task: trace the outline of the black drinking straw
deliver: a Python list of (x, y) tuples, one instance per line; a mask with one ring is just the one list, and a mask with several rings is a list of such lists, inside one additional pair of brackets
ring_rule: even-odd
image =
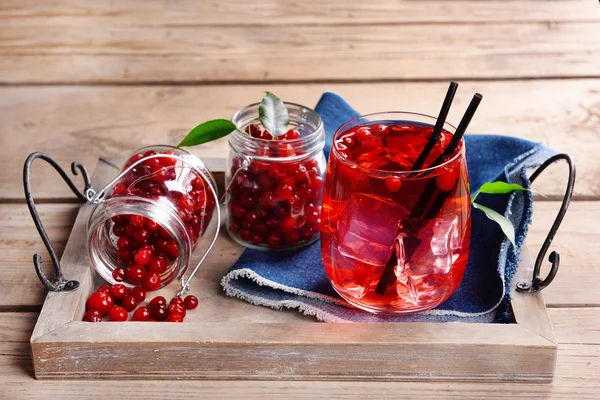
[[(429, 168), (437, 166), (441, 164), (447, 156), (452, 155), (456, 150), (482, 99), (482, 94), (476, 93), (473, 97), (448, 146), (440, 156), (431, 164)], [(409, 223), (417, 224), (436, 191), (437, 187), (435, 178), (431, 178), (416, 203), (409, 217)], [(377, 294), (384, 295), (387, 289), (396, 279), (394, 269), (397, 264), (397, 259), (396, 250), (394, 247), (378, 283), (375, 291)], [(454, 188), (449, 191), (439, 193), (434, 200), (429, 210), (425, 215), (426, 220), (435, 218), (443, 206), (447, 198)], [(410, 260), (412, 256), (412, 251), (408, 250), (406, 253), (406, 260)], [(415, 249), (418, 243), (414, 243), (415, 245), (408, 248)]]
[(427, 143), (410, 170), (415, 171), (420, 170), (441, 136), (441, 133), (458, 86), (457, 82), (452, 81), (449, 86), (437, 120), (430, 137)]

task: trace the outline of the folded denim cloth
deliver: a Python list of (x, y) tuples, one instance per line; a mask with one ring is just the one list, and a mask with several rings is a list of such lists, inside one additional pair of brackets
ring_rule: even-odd
[[(531, 218), (533, 200), (531, 192), (522, 191), (504, 195), (480, 195), (477, 202), (494, 209), (509, 218), (515, 227), (517, 249), (513, 252), (513, 247), (505, 238), (500, 228), (480, 211), (472, 209), (472, 225), (470, 251), (467, 269), (459, 288), (448, 300), (433, 310), (402, 316), (372, 314), (352, 307), (339, 297), (333, 289), (324, 271), (319, 242), (300, 250), (289, 252), (264, 252), (247, 248), (239, 259), (222, 280), (222, 285), (227, 295), (240, 298), (253, 304), (279, 309), (294, 308), (307, 315), (314, 315), (318, 320), (330, 322), (371, 322), (426, 321), (493, 322), (506, 323), (511, 321), (509, 287), (517, 267), (518, 260)], [(527, 170), (539, 165), (557, 152), (541, 144), (507, 136), (483, 135), (466, 135), (466, 153), (471, 190), (474, 194), (484, 182), (500, 180), (530, 187)], [(324, 93), (315, 109), (322, 117), (327, 135), (325, 151), (328, 156), (335, 130), (347, 121), (360, 115), (339, 96), (333, 93)]]

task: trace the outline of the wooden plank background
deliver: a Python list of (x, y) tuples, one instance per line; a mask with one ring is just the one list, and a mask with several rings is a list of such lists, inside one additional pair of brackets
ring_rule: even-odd
[[(0, 181), (0, 399), (76, 397), (83, 392), (93, 398), (140, 394), (148, 398), (183, 398), (192, 395), (215, 398), (346, 398), (473, 399), (488, 398), (593, 399), (600, 398), (600, 295), (598, 290), (600, 235), (600, 160), (600, 12), (597, 0), (515, 0), (341, 1), (303, 0), (220, 1), (166, 0), (135, 1), (1, 0), (0, 5), (0, 157), (3, 163)], [(325, 89), (343, 94), (361, 113), (393, 109), (436, 114), (448, 82), (459, 78), (461, 85), (449, 119), (456, 123), (474, 91), (484, 94), (484, 101), (471, 126), (470, 133), (507, 134), (543, 142), (574, 156), (579, 171), (574, 202), (551, 248), (561, 253), (562, 265), (555, 282), (544, 292), (559, 345), (556, 379), (551, 385), (437, 383), (215, 382), (37, 382), (32, 379), (28, 340), (45, 294), (33, 271), (31, 255), (40, 250), (48, 265), (49, 261), (24, 205), (21, 178), (23, 161), (31, 151), (45, 151), (66, 167), (75, 159), (93, 169), (98, 156), (123, 156), (144, 144), (176, 143), (192, 126), (208, 118), (228, 117), (240, 106), (258, 100), (266, 89), (286, 99), (313, 106)], [(35, 165), (34, 191), (45, 225), (61, 252), (77, 211), (70, 192), (46, 165)], [(535, 187), (549, 195), (548, 201), (537, 201), (529, 241), (534, 256), (553, 220), (565, 182), (565, 167), (555, 166)], [(201, 156), (227, 153), (225, 140), (194, 150)]]

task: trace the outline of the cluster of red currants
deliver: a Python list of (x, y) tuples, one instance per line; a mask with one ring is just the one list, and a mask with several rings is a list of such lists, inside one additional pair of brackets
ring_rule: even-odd
[[(215, 206), (213, 196), (207, 196), (204, 180), (188, 168), (179, 168), (177, 158), (150, 158), (131, 169), (115, 186), (111, 197), (139, 196), (156, 200), (163, 198), (172, 203), (194, 243), (206, 229)], [(113, 278), (117, 281), (125, 281), (133, 285), (141, 285), (144, 289), (149, 291), (158, 289), (162, 285), (161, 278), (170, 262), (178, 257), (179, 251), (177, 244), (166, 230), (156, 222), (139, 215), (117, 215), (112, 218), (113, 223), (112, 232), (117, 238), (117, 259), (124, 267), (113, 270)], [(143, 159), (159, 153), (151, 150), (142, 154), (135, 154), (125, 164), (124, 169)], [(165, 151), (161, 154), (175, 156), (172, 151)]]
[(86, 303), (86, 312), (82, 321), (91, 322), (101, 322), (105, 316), (111, 321), (118, 322), (127, 321), (129, 312), (134, 311), (131, 320), (140, 322), (144, 321), (153, 322), (157, 321), (176, 322), (183, 322), (186, 315), (186, 310), (194, 310), (198, 305), (198, 300), (195, 296), (189, 295), (183, 299), (180, 297), (174, 297), (168, 304), (165, 298), (161, 296), (157, 296), (148, 303), (148, 306), (137, 306), (146, 299), (146, 291), (140, 287), (134, 287), (130, 291), (122, 284), (116, 284), (111, 287), (106, 285), (101, 286), (97, 291), (91, 294)]
[[(274, 249), (294, 246), (303, 241), (312, 241), (319, 233), (321, 207), (320, 202), (323, 185), (323, 179), (318, 160), (314, 158), (303, 159), (298, 161), (280, 161), (277, 157), (294, 155), (293, 150), (286, 146), (286, 141), (300, 138), (300, 132), (291, 130), (275, 139), (281, 141), (277, 146), (265, 147), (264, 156), (273, 156), (272, 161), (252, 160), (247, 169), (237, 172), (242, 166), (243, 160), (238, 157), (234, 158), (231, 173), (233, 180), (230, 185), (228, 208), (229, 216), (229, 232), (240, 240), (256, 246), (264, 246)], [(251, 124), (246, 131), (253, 137), (262, 139), (271, 138), (270, 134)]]

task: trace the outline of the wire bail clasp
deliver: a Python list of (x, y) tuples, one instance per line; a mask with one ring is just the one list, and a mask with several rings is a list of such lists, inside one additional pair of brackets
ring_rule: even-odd
[(560, 254), (553, 250), (549, 257), (549, 261), (552, 265), (550, 271), (544, 280), (540, 276), (540, 270), (546, 254), (559, 227), (566, 213), (571, 200), (575, 182), (576, 171), (573, 159), (568, 154), (562, 153), (555, 155), (547, 160), (534, 172), (530, 178), (532, 184), (538, 176), (550, 165), (556, 161), (563, 160), (567, 162), (569, 169), (569, 175), (566, 189), (559, 212), (544, 242), (536, 259), (531, 282), (525, 281), (518, 282), (515, 289), (520, 292), (534, 293), (540, 291), (549, 285), (553, 280), (557, 274), (560, 263)]
[(41, 267), (42, 262), (42, 258), (40, 254), (33, 255), (33, 261), (36, 272), (40, 280), (48, 290), (56, 292), (69, 291), (77, 289), (80, 284), (78, 281), (65, 279), (60, 264), (59, 260), (51, 241), (47, 234), (36, 209), (31, 190), (30, 172), (33, 161), (39, 158), (49, 163), (60, 175), (80, 201), (85, 202), (90, 202), (95, 196), (95, 192), (92, 188), (91, 182), (87, 171), (83, 165), (77, 162), (71, 163), (71, 172), (75, 175), (81, 174), (84, 181), (84, 188), (83, 192), (79, 191), (67, 174), (54, 160), (44, 153), (38, 152), (34, 152), (28, 156), (25, 162), (23, 172), (23, 181), (25, 197), (27, 205), (37, 230), (51, 258), (54, 268), (54, 278), (51, 280), (46, 276)]

